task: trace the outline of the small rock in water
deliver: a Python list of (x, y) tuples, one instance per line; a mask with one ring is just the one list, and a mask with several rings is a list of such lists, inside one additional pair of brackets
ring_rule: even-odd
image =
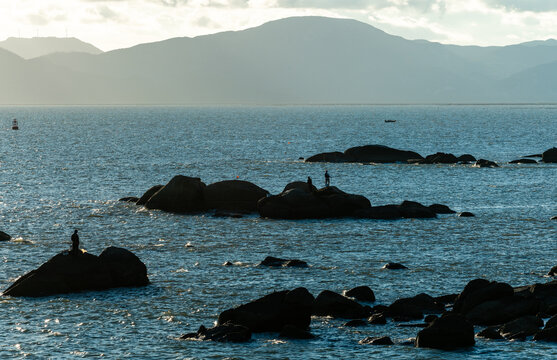
[(503, 339), (503, 337), (499, 332), (497, 327), (488, 327), (476, 334), (476, 337), (484, 338), (489, 339), (495, 340), (499, 340)]
[(196, 333), (189, 333), (181, 336), (180, 339), (184, 340), (188, 339), (223, 342), (248, 342), (251, 338), (251, 331), (246, 327), (228, 322), (224, 324), (215, 326), (215, 327), (208, 329), (201, 325), (199, 329)]
[(11, 238), (12, 237), (8, 234), (4, 232), (0, 231), (0, 241), (9, 241)]
[(474, 166), (482, 168), (485, 167), (499, 167), (495, 162), (483, 159), (480, 159), (475, 162)]
[(368, 325), (369, 324), (365, 321), (360, 319), (355, 319), (353, 320), (349, 321), (343, 325), (345, 326), (343, 327), (360, 327)]
[(552, 267), (548, 273), (549, 276), (557, 276), (557, 265), (553, 267)]
[(347, 291), (346, 291), (344, 295), (348, 297), (354, 298), (359, 301), (373, 302), (375, 301), (375, 297), (374, 293), (370, 287), (366, 286), (359, 286)]
[(233, 266), (233, 263), (229, 261), (227, 261), (222, 265), (225, 266)]
[(383, 314), (377, 313), (372, 315), (368, 318), (368, 322), (371, 324), (376, 325), (383, 325), (387, 323), (386, 318)]
[(516, 160), (510, 161), (509, 164), (537, 164), (538, 162), (536, 160), (532, 159), (518, 159)]
[(475, 215), (473, 213), (469, 212), (462, 212), (457, 215), (460, 217), (475, 217)]
[(391, 339), (387, 336), (382, 336), (384, 337), (369, 337), (362, 339), (364, 340), (359, 341), (359, 344), (372, 345), (394, 345), (394, 344)]
[(404, 269), (408, 269), (407, 267), (399, 263), (390, 263), (390, 262), (386, 264), (381, 268), (386, 269), (393, 270)]
[(557, 220), (557, 216), (554, 216), (549, 219), (551, 220)]
[(259, 266), (282, 267), (296, 267), (307, 268), (308, 266), (307, 262), (301, 260), (295, 259), (283, 259), (270, 256), (267, 256), (262, 262), (257, 265)]

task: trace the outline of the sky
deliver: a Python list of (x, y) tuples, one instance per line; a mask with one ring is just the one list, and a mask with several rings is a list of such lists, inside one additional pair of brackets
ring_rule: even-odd
[(92, 44), (105, 51), (176, 37), (186, 36), (190, 37), (230, 30), (239, 30), (260, 25), (269, 21), (292, 16), (306, 16), (313, 15), (355, 19), (367, 23), (391, 34), (410, 39), (422, 39), (444, 43), (464, 45), (505, 45), (534, 40), (544, 40), (557, 37), (557, 0), (0, 0), (0, 40), (10, 37), (33, 37), (38, 36), (75, 37)]

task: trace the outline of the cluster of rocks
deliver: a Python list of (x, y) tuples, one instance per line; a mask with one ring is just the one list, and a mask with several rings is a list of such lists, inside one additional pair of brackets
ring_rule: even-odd
[(118, 287), (135, 287), (144, 286), (149, 283), (146, 266), (136, 255), (126, 249), (114, 247), (107, 247), (98, 257), (83, 251), (76, 255), (65, 251), (56, 255), (38, 268), (22, 276), (3, 292), (3, 295), (18, 297), (36, 297), (92, 290), (103, 290)]
[(388, 220), (406, 218), (435, 218), (439, 214), (456, 213), (445, 205), (437, 204), (426, 206), (416, 202), (408, 201), (398, 204), (379, 206), (372, 206), (369, 200), (361, 195), (347, 193), (333, 186), (318, 189), (303, 182), (293, 182), (288, 184), (280, 194), (272, 195), (267, 191), (250, 182), (237, 180), (223, 181), (206, 186), (200, 179), (178, 175), (173, 178), (166, 186), (158, 185), (151, 188), (140, 198), (132, 197), (119, 199), (123, 201), (130, 201), (150, 209), (158, 209), (170, 212), (181, 213), (194, 213), (211, 210), (217, 210), (214, 216), (242, 217), (241, 213), (257, 212), (263, 217), (281, 219), (310, 219), (350, 217), (364, 219), (383, 219)]
[[(329, 152), (321, 153), (311, 156), (304, 161), (309, 162), (355, 163), (401, 163), (424, 164), (473, 164), (478, 167), (499, 167), (495, 162), (483, 159), (477, 159), (473, 156), (469, 154), (464, 154), (459, 156), (449, 153), (438, 152), (424, 157), (416, 152), (396, 149), (382, 145), (366, 145), (364, 146), (353, 147), (341, 152)], [(553, 163), (557, 162), (557, 148), (554, 147), (541, 154), (526, 156), (524, 158), (511, 161), (510, 164), (515, 164), (538, 163), (530, 157), (540, 157), (542, 162), (549, 163)]]
[[(340, 294), (326, 289), (315, 298), (306, 288), (274, 292), (254, 301), (222, 312), (215, 327), (208, 329), (202, 325), (197, 332), (182, 335), (182, 339), (244, 342), (251, 340), (251, 333), (268, 332), (278, 333), (281, 338), (310, 339), (314, 337), (310, 331), (311, 316), (323, 316), (350, 320), (342, 326), (348, 327), (386, 324), (389, 319), (396, 322), (406, 322), (424, 319), (424, 323), (399, 324), (403, 327), (421, 327), (414, 341), (398, 343), (422, 347), (449, 350), (474, 346), (476, 337), (485, 337), (493, 339), (524, 339), (533, 336), (533, 340), (557, 341), (557, 281), (515, 288), (507, 284), (480, 279), (476, 279), (468, 283), (460, 294), (452, 294), (434, 298), (424, 293), (408, 298), (401, 298), (389, 305), (377, 305), (372, 307), (358, 302), (375, 302), (375, 294), (368, 286), (360, 286)], [(362, 338), (359, 344), (391, 345), (395, 343), (387, 336)], [(474, 326), (486, 326), (476, 336)], [(544, 325), (543, 319), (552, 316)]]

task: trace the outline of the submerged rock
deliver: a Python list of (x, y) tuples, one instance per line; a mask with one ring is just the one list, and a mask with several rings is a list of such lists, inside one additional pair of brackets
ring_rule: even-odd
[(178, 175), (169, 180), (171, 181), (158, 191), (146, 202), (145, 207), (149, 209), (157, 209), (171, 212), (180, 213), (197, 212), (205, 210), (204, 195), (204, 190), (206, 186), (199, 178), (189, 177)]
[(385, 269), (394, 270), (404, 269), (408, 269), (405, 265), (398, 263), (392, 263), (390, 262), (386, 264), (381, 268)]
[(35, 297), (92, 290), (103, 290), (116, 287), (144, 286), (148, 284), (147, 271), (145, 266), (136, 255), (125, 249), (113, 247), (109, 247), (98, 256), (87, 253), (76, 255), (71, 255), (66, 251), (55, 256), (37, 269), (22, 276), (2, 294), (9, 296), (17, 296)]
[(12, 237), (8, 234), (2, 231), (0, 231), (0, 241), (9, 241), (11, 238)]
[(359, 301), (374, 302), (375, 300), (375, 296), (373, 290), (367, 286), (359, 286), (345, 292), (344, 296), (354, 298)]
[(469, 212), (462, 212), (457, 215), (460, 217), (475, 217), (475, 215), (473, 213)]
[(258, 266), (283, 267), (296, 267), (307, 268), (308, 266), (307, 262), (301, 260), (293, 259), (283, 259), (270, 256), (267, 256), (263, 261), (258, 264)]
[(513, 160), (508, 163), (510, 164), (537, 164), (538, 162), (536, 160), (532, 159), (516, 159), (518, 160)]
[(554, 148), (549, 149), (542, 153), (542, 160), (540, 161), (547, 163), (557, 163), (557, 149), (556, 147), (552, 147)]
[(287, 325), (291, 325), (300, 329), (306, 329), (310, 326), (312, 305), (314, 298), (305, 288), (298, 288), (291, 291), (287, 290), (275, 292), (251, 302), (223, 312), (219, 315), (217, 324), (220, 325), (228, 322), (245, 326), (253, 332), (279, 332)]
[(452, 350), (467, 347), (474, 346), (475, 342), (474, 335), (474, 327), (462, 315), (450, 313), (447, 313), (434, 321), (427, 327), (419, 332), (416, 339), (416, 347), (433, 348), (447, 350)]
[(239, 180), (228, 180), (210, 184), (204, 188), (204, 194), (205, 208), (210, 209), (237, 211), (244, 211), (253, 212), (257, 210), (257, 204), (258, 200), (267, 196), (269, 192), (250, 182)]
[(185, 340), (190, 339), (206, 341), (229, 342), (246, 342), (251, 340), (251, 331), (247, 327), (240, 325), (229, 323), (224, 324), (208, 329), (202, 325), (196, 333), (191, 333), (180, 336), (180, 339)]

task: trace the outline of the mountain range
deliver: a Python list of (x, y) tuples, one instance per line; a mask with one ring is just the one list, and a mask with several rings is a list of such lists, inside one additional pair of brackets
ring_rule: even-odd
[(557, 40), (537, 41), (502, 47), (488, 47), (445, 45), (421, 40), (409, 40), (388, 34), (367, 24), (353, 20), (316, 17), (295, 17), (275, 21), (242, 31), (220, 33), (192, 38), (182, 37), (106, 52), (57, 52), (27, 59), (0, 48), (0, 104), (317, 104), (390, 103), (534, 103), (557, 102)]
[(103, 52), (94, 46), (75, 38), (40, 37), (34, 38), (19, 38), (11, 37), (3, 41), (0, 41), (0, 48), (7, 50), (25, 59), (30, 59), (54, 53), (61, 52), (65, 53), (80, 52), (92, 54), (99, 54)]

